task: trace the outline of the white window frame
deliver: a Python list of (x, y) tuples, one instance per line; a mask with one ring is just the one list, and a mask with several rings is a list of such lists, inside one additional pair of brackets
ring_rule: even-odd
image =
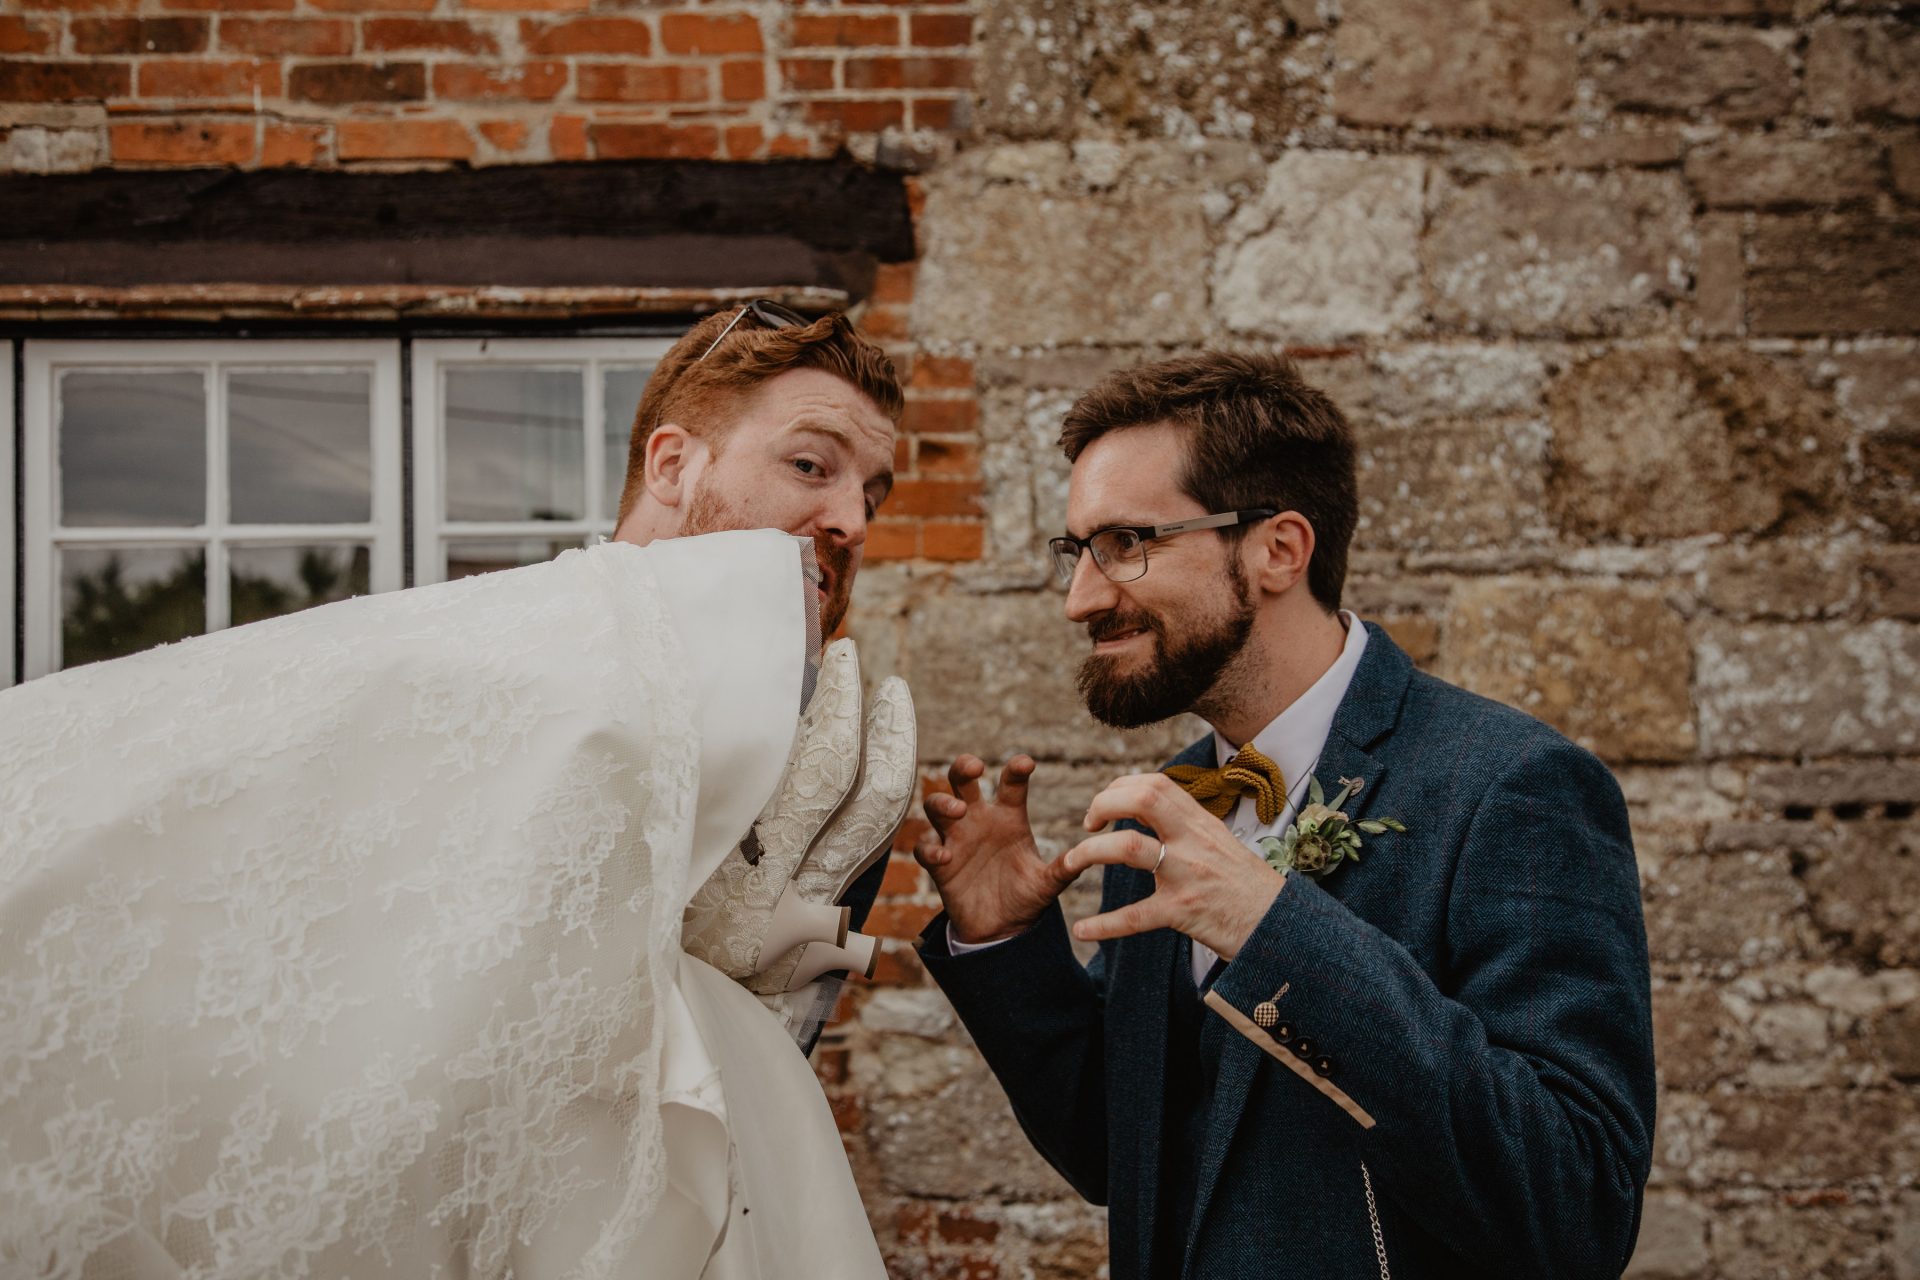
[(14, 341), (0, 338), (0, 422), (6, 429), (0, 432), (0, 624), (0, 687), (10, 687), (22, 677), (15, 668), (16, 628), (15, 601), (15, 533), (16, 529), (14, 461), (20, 423), (15, 422), (14, 369)]
[[(400, 343), (393, 340), (309, 340), (235, 339), (216, 341), (26, 341), (24, 353), (24, 531), (25, 679), (58, 670), (62, 611), (57, 559), (62, 548), (80, 546), (205, 546), (208, 552), (206, 591), (209, 632), (227, 624), (229, 606), (228, 553), (231, 545), (294, 545), (318, 541), (370, 541), (369, 590), (376, 593), (403, 586), (403, 527), (401, 479)], [(59, 374), (74, 369), (174, 371), (183, 367), (205, 367), (209, 375), (207, 403), (208, 511), (200, 526), (162, 528), (54, 527), (53, 510), (60, 484), (54, 438)], [(371, 373), (372, 519), (358, 524), (230, 524), (227, 463), (226, 372), (237, 369), (367, 368)]]
[[(602, 435), (604, 367), (610, 365), (657, 364), (678, 338), (672, 336), (655, 338), (596, 338), (420, 339), (412, 344), (412, 383), (414, 458), (414, 581), (417, 586), (446, 580), (445, 540), (451, 537), (560, 540), (573, 537), (584, 544), (594, 535), (609, 536), (613, 530), (617, 512), (600, 510), (606, 481)], [(462, 522), (446, 520), (443, 484), (446, 445), (442, 407), (443, 373), (449, 366), (466, 364), (547, 368), (585, 366), (583, 421), (586, 467), (586, 517), (568, 521)]]

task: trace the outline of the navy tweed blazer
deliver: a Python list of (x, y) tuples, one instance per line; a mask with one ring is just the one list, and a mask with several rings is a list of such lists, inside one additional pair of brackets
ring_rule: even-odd
[[(1655, 1104), (1648, 955), (1626, 809), (1616, 782), (1601, 762), (1534, 719), (1419, 672), (1385, 633), (1374, 627), (1315, 773), (1331, 794), (1341, 777), (1365, 780), (1348, 813), (1401, 818), (1409, 831), (1367, 838), (1362, 862), (1341, 865), (1322, 882), (1296, 872), (1209, 995), (1207, 1016), (1227, 1019), (1203, 1149), (1180, 1163), (1198, 1171), (1181, 1275), (1211, 1279), (1294, 1276), (1375, 1280), (1382, 1272), (1366, 1202), (1363, 1161), (1376, 1196), (1383, 1246), (1393, 1277), (1619, 1277), (1632, 1253), (1649, 1166)], [(951, 956), (943, 914), (922, 935), (922, 958), (972, 1033), (1035, 1147), (1089, 1201), (1108, 1205), (1113, 1280), (1137, 1280), (1150, 1270), (1163, 1157), (1168, 1021), (1182, 939), (1166, 929), (1102, 944), (1090, 967), (1076, 962), (1057, 905), (1029, 932), (987, 951)], [(1131, 868), (1106, 869), (1102, 907), (1108, 911), (1151, 894), (1152, 877)], [(1282, 989), (1279, 1030), (1310, 1043), (1310, 1060), (1255, 1025), (1252, 1012)], [(1175, 758), (1211, 766), (1211, 737)]]

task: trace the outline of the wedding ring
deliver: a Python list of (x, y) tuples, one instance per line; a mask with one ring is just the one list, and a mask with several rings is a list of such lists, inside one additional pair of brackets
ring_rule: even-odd
[(1166, 853), (1166, 846), (1164, 842), (1160, 844), (1158, 856), (1153, 866), (1150, 870), (1150, 874), (1157, 877), (1159, 867), (1164, 860)]

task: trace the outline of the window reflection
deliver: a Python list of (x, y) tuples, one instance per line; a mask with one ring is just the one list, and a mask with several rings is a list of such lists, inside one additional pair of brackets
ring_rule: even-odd
[(67, 527), (198, 526), (205, 520), (207, 482), (206, 388), (202, 371), (68, 371), (59, 377), (58, 455), (60, 468), (60, 522)]
[(134, 653), (163, 643), (205, 633), (206, 557), (203, 547), (69, 548), (60, 553), (62, 596), (62, 666), (68, 668)]
[(368, 593), (370, 589), (371, 548), (366, 545), (317, 545), (232, 548), (228, 559), (232, 625), (249, 623)]
[(652, 364), (643, 366), (606, 368), (603, 372), (603, 441), (605, 452), (605, 485), (601, 517), (611, 520), (617, 516), (620, 496), (623, 489), (633, 422), (644, 387), (653, 370)]
[(583, 374), (577, 369), (485, 368), (454, 366), (445, 371), (446, 518), (465, 521), (569, 520), (585, 517)]
[(580, 538), (530, 539), (451, 539), (447, 545), (447, 578), (453, 579), (544, 562), (566, 551), (583, 545)]
[(229, 374), (227, 399), (231, 520), (240, 523), (362, 523), (372, 518), (372, 442), (371, 373), (364, 370), (310, 371), (252, 370)]

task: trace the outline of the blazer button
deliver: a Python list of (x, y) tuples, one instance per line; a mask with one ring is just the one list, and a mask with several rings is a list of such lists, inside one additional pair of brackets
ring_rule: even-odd
[(1299, 1057), (1303, 1059), (1311, 1059), (1314, 1055), (1314, 1046), (1311, 1040), (1303, 1036), (1295, 1039), (1290, 1042), (1288, 1047)]
[(1277, 1023), (1269, 1029), (1269, 1034), (1277, 1041), (1284, 1044), (1294, 1038), (1295, 1030), (1292, 1024), (1288, 1022), (1282, 1021)]
[(1334, 1071), (1334, 1063), (1330, 1057), (1323, 1055), (1313, 1061), (1314, 1070), (1323, 1077), (1330, 1077)]

